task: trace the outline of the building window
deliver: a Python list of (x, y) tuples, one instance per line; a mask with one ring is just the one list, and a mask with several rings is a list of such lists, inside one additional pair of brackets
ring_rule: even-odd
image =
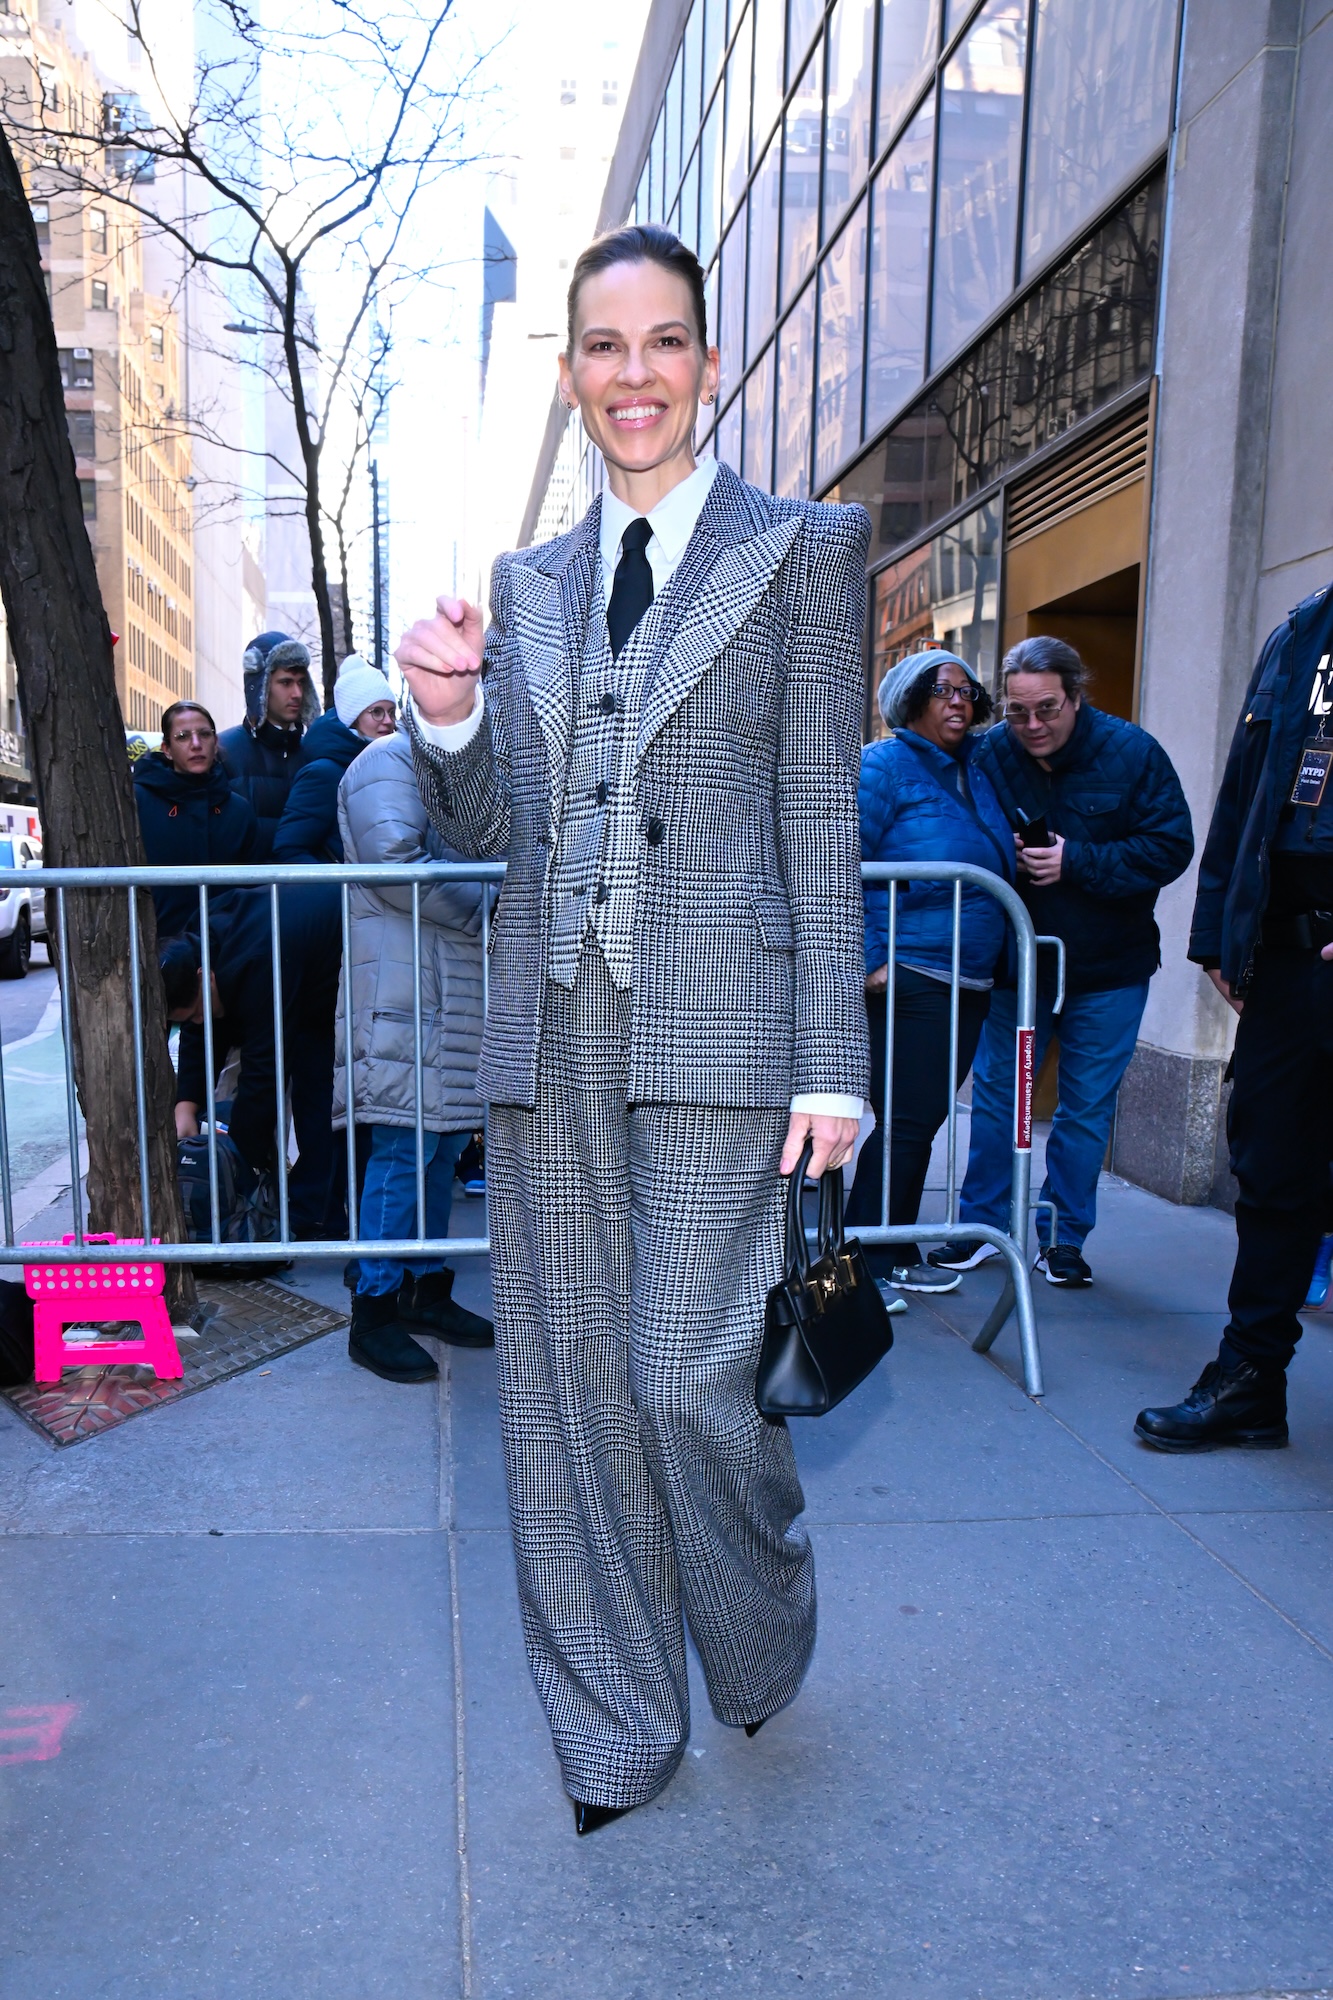
[(94, 311), (106, 311), (109, 305), (108, 286), (106, 282), (101, 280), (93, 280), (91, 284), (91, 306)]
[(785, 121), (784, 174), (782, 208), (781, 291), (783, 302), (791, 298), (813, 265), (817, 249), (823, 85), (823, 53), (822, 45), (810, 62), (789, 105)]
[(938, 0), (881, 0), (879, 71), (876, 153), (881, 152), (911, 107), (933, 63), (939, 45)]
[(86, 522), (95, 520), (97, 515), (97, 493), (95, 480), (90, 478), (82, 478), (78, 481), (81, 497), (83, 518)]
[(721, 203), (721, 136), (723, 103), (720, 95), (715, 98), (701, 135), (699, 153), (700, 209), (698, 255), (705, 268), (712, 258), (719, 238)]
[(93, 206), (88, 213), (88, 220), (92, 253), (101, 256), (106, 256), (108, 248), (108, 224), (105, 210)]
[(743, 399), (738, 395), (720, 422), (717, 435), (716, 455), (739, 473), (742, 468), (742, 427)]
[(31, 212), (39, 244), (44, 252), (48, 249), (50, 240), (50, 210), (49, 203), (42, 201), (31, 203)]
[(746, 210), (743, 205), (724, 242), (719, 262), (720, 282), (719, 317), (715, 336), (720, 351), (723, 393), (728, 394), (740, 381), (744, 364), (745, 288), (746, 272)]
[(833, 232), (853, 195), (861, 188), (868, 170), (870, 154), (874, 18), (874, 0), (840, 0), (830, 19), (828, 47), (828, 89), (823, 192), (825, 238)]
[(699, 231), (699, 155), (697, 150), (691, 157), (681, 185), (678, 219), (676, 225), (676, 232), (686, 244), (697, 252)]
[(150, 355), (153, 362), (161, 363), (164, 359), (164, 329), (159, 323), (150, 327)]
[(786, 79), (789, 88), (799, 72), (813, 35), (821, 23), (827, 0), (790, 0), (789, 13)]
[(866, 427), (871, 434), (900, 408), (924, 377), (934, 117), (934, 100), (928, 100), (906, 131), (878, 175), (872, 188)]
[(756, 156), (769, 137), (783, 98), (784, 56), (784, 7), (781, 0), (755, 0), (753, 107), (753, 143)]
[(1094, 8), (1082, 0), (1038, 0), (1026, 177), (1023, 259), (1025, 273), (1052, 256), (1165, 142), (1169, 128), (1176, 8), (1165, 0), (1102, 0)]
[(773, 480), (774, 394), (774, 346), (770, 344), (759, 362), (752, 370), (745, 383), (743, 453), (745, 480), (767, 492), (772, 490)]
[(854, 453), (861, 440), (862, 372), (866, 278), (866, 203), (864, 197), (819, 269), (818, 380), (816, 394), (816, 484), (827, 483), (839, 465)]
[(872, 667), (869, 684), (872, 733), (880, 737), (886, 732), (873, 696), (886, 672), (911, 653), (938, 645), (966, 659), (985, 685), (994, 685), (1000, 543), (998, 502), (988, 502), (906, 556), (878, 571), (873, 579)]
[(779, 330), (776, 344), (778, 360), (775, 491), (788, 498), (807, 498), (810, 491), (811, 403), (810, 384), (814, 351), (815, 285), (811, 283)]
[(602, 84), (602, 106), (612, 108), (617, 106), (619, 97), (618, 80), (604, 80)]
[(781, 132), (775, 135), (752, 186), (750, 201), (750, 228), (746, 356), (756, 354), (768, 338), (776, 313), (777, 271), (780, 210), (781, 171)]
[(938, 366), (987, 320), (1013, 288), (1026, 29), (1027, 0), (988, 0), (944, 72), (941, 100), (931, 366)]
[(724, 147), (724, 203), (728, 212), (736, 204), (744, 189), (750, 166), (750, 120), (752, 93), (752, 39), (753, 7), (744, 16), (726, 67), (726, 123)]
[[(668, 214), (678, 189), (683, 162), (681, 122), (681, 87), (682, 53), (678, 52), (664, 100), (665, 122), (665, 175), (662, 200)], [(692, 143), (693, 133), (687, 135), (686, 144)]]
[(571, 78), (561, 79), (560, 88), (560, 102), (562, 106), (571, 106), (577, 103), (577, 91), (576, 80)]
[(59, 349), (59, 361), (62, 386), (66, 389), (89, 388), (93, 387), (93, 351), (87, 348)]
[(41, 96), (42, 109), (54, 113), (60, 109), (57, 73), (53, 64), (39, 59), (37, 65)]
[(92, 411), (75, 410), (67, 412), (67, 422), (72, 447), (76, 458), (92, 459), (96, 456), (95, 418)]

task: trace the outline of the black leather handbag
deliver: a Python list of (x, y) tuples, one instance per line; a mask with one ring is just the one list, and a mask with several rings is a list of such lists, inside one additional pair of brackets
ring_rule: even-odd
[(826, 1414), (859, 1385), (894, 1344), (890, 1316), (869, 1269), (860, 1242), (844, 1238), (844, 1179), (840, 1168), (821, 1177), (816, 1256), (812, 1262), (803, 1224), (802, 1192), (813, 1143), (808, 1140), (788, 1188), (784, 1276), (767, 1298), (764, 1338), (756, 1382), (756, 1401), (761, 1414), (770, 1419)]

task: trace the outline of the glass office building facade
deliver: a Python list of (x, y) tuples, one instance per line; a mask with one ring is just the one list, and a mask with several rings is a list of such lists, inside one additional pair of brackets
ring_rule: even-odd
[[(1127, 582), (1098, 590), (1084, 545), (1045, 601), (1084, 597), (1063, 619), (1026, 605), (1016, 627), (1004, 604), (1007, 490), (1146, 397), (1154, 362), (1167, 145), (1177, 29), (1177, 0), (693, 0), (661, 97), (630, 214), (666, 224), (696, 249), (707, 273), (710, 330), (721, 351), (722, 385), (714, 427), (699, 440), (757, 485), (787, 496), (859, 500), (873, 519), (872, 678), (925, 637), (955, 646), (991, 674), (1001, 637), (1054, 626), (1102, 644), (1121, 708), (1132, 704), (1133, 667), (1125, 667)], [(575, 420), (568, 431), (537, 526), (539, 536), (573, 524), (601, 484), (601, 466)]]

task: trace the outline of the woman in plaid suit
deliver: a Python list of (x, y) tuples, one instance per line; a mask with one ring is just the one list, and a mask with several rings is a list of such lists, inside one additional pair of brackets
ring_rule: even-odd
[(716, 399), (719, 354), (707, 345), (702, 275), (695, 257), (663, 228), (630, 227), (598, 240), (575, 265), (560, 391), (604, 456), (608, 487), (572, 532), (496, 562), (489, 631), (475, 606), (445, 598), (399, 645), (419, 786), (439, 833), (464, 854), (509, 857), (495, 928), (478, 1092), (490, 1105), (488, 1172), (501, 1410), (524, 1637), (581, 1833), (656, 1796), (677, 1769), (689, 1731), (683, 1616), (689, 1620), (716, 1716), (751, 1733), (797, 1694), (815, 1639), (814, 1575), (789, 1435), (758, 1417), (753, 1396), (766, 1293), (779, 1274), (782, 1183), (812, 1131), (815, 1173), (850, 1156), (868, 1073), (857, 807), (867, 518), (861, 509), (770, 498), (692, 450), (698, 405)]

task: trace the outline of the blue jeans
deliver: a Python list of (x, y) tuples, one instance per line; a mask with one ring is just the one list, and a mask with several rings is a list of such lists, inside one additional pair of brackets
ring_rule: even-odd
[[(415, 1129), (376, 1125), (367, 1128), (372, 1146), (359, 1207), (359, 1233), (362, 1238), (403, 1239), (417, 1235)], [(422, 1138), (425, 1165), (425, 1234), (429, 1237), (444, 1238), (449, 1228), (456, 1165), (471, 1136), (469, 1131), (442, 1134), (426, 1131)], [(381, 1295), (398, 1291), (408, 1270), (418, 1276), (444, 1269), (443, 1259), (414, 1259), (410, 1264), (389, 1260), (362, 1260), (356, 1284), (357, 1294)]]
[[(1097, 1184), (1111, 1130), (1119, 1086), (1132, 1055), (1149, 990), (1146, 982), (1128, 987), (1068, 995), (1059, 1018), (1053, 1017), (1051, 998), (1038, 997), (1034, 1069), (1039, 1069), (1054, 1032), (1059, 1038), (1059, 1098), (1046, 1150), (1047, 1170), (1040, 1197), (1054, 1201), (1059, 1215), (1059, 1240), (1080, 1249), (1095, 1224)], [(1016, 1049), (1016, 992), (996, 988), (974, 1063), (969, 1161), (960, 1201), (960, 1219), (1006, 1229), (1009, 1216), (1013, 1146)], [(1038, 1213), (1038, 1240), (1049, 1238), (1049, 1216)]]

